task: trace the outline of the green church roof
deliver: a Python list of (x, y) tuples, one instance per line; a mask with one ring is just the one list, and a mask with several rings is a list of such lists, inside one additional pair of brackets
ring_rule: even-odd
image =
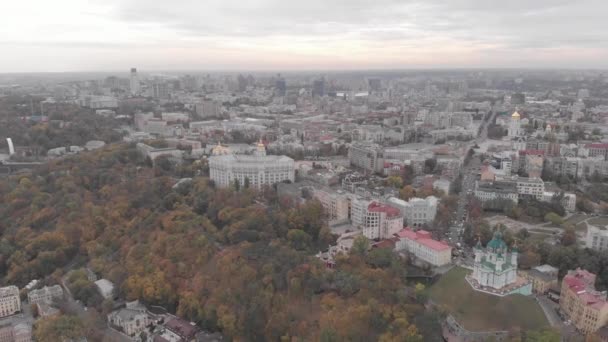
[(491, 241), (489, 241), (486, 247), (486, 248), (495, 250), (506, 249), (507, 249), (507, 245), (506, 244), (502, 238), (502, 233), (498, 232), (495, 232), (493, 237)]

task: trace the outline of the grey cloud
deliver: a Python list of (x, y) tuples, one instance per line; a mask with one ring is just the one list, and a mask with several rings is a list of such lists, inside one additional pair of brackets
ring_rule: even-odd
[(503, 45), (511, 48), (542, 46), (552, 47), (565, 46), (595, 47), (599, 45), (606, 46), (608, 39), (604, 39), (608, 26), (604, 17), (608, 10), (608, 2), (603, 0), (586, 0), (574, 2), (570, 0), (520, 0), (498, 1), (476, 0), (431, 0), (427, 1), (405, 0), (318, 0), (296, 1), (274, 0), (209, 0), (205, 1), (187, 0), (170, 2), (162, 0), (125, 0), (120, 2), (114, 13), (121, 20), (131, 23), (150, 23), (165, 26), (188, 36), (241, 38), (279, 36), (292, 36), (296, 38), (305, 36), (330, 37), (346, 36), (369, 42), (374, 40), (400, 42), (434, 35), (468, 43)]

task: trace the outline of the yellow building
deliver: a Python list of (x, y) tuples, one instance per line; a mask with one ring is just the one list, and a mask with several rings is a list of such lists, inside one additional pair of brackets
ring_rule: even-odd
[(557, 274), (543, 272), (536, 269), (532, 269), (521, 274), (532, 283), (532, 289), (533, 293), (538, 294), (543, 294), (547, 293), (549, 289), (553, 287), (557, 287), (558, 281)]
[(594, 286), (596, 278), (596, 275), (585, 270), (579, 269), (573, 271), (569, 271), (562, 281), (560, 300), (560, 307), (576, 328), (583, 333), (587, 335), (594, 333), (608, 323), (608, 303), (606, 300), (606, 293), (596, 291)]

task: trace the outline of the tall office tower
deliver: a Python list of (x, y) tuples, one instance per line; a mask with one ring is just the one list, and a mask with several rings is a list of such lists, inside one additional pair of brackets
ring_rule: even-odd
[(237, 78), (238, 86), (238, 90), (239, 92), (243, 92), (246, 91), (248, 83), (247, 80), (248, 79), (241, 74), (239, 74)]
[(167, 83), (163, 82), (155, 82), (153, 85), (153, 94), (154, 98), (159, 99), (165, 99), (169, 98), (169, 92)]
[(380, 78), (369, 78), (368, 80), (368, 84), (370, 92), (371, 93), (376, 93), (380, 91), (382, 87), (382, 82)]
[(135, 68), (131, 68), (130, 75), (130, 91), (132, 95), (139, 95), (141, 90), (140, 87), (139, 79), (137, 73), (137, 69)]
[(325, 96), (325, 80), (323, 79), (318, 79), (313, 82), (312, 92), (312, 96), (314, 97), (318, 96), (321, 97)]
[(275, 83), (275, 92), (276, 96), (281, 96), (281, 97), (286, 95), (286, 82), (284, 78), (279, 74), (277, 79)]

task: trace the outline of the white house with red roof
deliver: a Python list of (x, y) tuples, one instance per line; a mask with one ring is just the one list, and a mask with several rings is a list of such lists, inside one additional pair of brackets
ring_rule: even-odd
[(415, 231), (410, 228), (405, 228), (394, 235), (400, 239), (396, 244), (396, 251), (406, 251), (412, 254), (417, 258), (430, 264), (437, 267), (443, 266), (451, 263), (452, 247), (447, 244), (447, 243), (433, 239), (429, 231), (421, 230)]

